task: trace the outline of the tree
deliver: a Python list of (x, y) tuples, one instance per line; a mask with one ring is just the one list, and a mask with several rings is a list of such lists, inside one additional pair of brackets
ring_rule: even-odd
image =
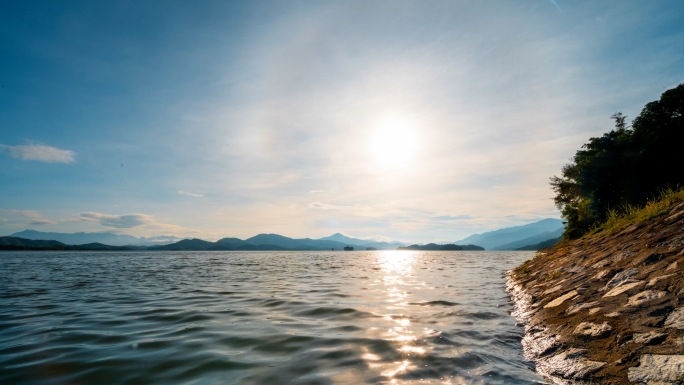
[(615, 122), (615, 129), (597, 138), (592, 138), (577, 151), (570, 164), (564, 166), (560, 177), (554, 175), (549, 182), (556, 194), (554, 201), (567, 222), (565, 237), (571, 238), (579, 237), (605, 220), (611, 210), (619, 211), (631, 205), (642, 205), (661, 190), (669, 187), (674, 188), (684, 185), (684, 152), (681, 147), (684, 143), (684, 84), (663, 93), (660, 100), (648, 103), (629, 128), (625, 116), (620, 111), (610, 116)]

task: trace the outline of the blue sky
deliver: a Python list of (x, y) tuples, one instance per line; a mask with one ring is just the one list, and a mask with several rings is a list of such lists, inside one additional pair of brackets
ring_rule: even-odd
[(29, 228), (44, 231), (111, 231), (139, 236), (168, 235), (214, 239), (274, 232), (293, 237), (320, 237), (340, 232), (356, 237), (424, 242), (451, 241), (476, 233), (557, 216), (548, 181), (587, 139), (612, 129), (610, 116), (618, 110), (634, 119), (644, 105), (684, 80), (684, 4), (680, 1), (328, 1), (26, 1), (0, 3), (0, 236)]

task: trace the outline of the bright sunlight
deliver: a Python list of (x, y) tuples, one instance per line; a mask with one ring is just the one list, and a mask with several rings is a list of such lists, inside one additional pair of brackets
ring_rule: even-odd
[(415, 125), (409, 120), (399, 117), (393, 117), (382, 120), (377, 126), (372, 134), (371, 143), (371, 152), (377, 164), (383, 169), (392, 168), (396, 168), (404, 166), (413, 159), (417, 148), (417, 143), (418, 137)]

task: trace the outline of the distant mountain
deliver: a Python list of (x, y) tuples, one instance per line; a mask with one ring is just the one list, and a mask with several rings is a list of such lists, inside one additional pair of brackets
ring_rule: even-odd
[(540, 221), (525, 225), (506, 228), (501, 229), (480, 234), (476, 234), (455, 242), (458, 244), (473, 244), (481, 246), (488, 250), (513, 250), (517, 248), (546, 241), (546, 240), (556, 238), (563, 233), (564, 229), (563, 221), (560, 219), (549, 218)]
[(448, 251), (471, 250), (484, 250), (484, 248), (479, 246), (473, 245), (466, 245), (446, 244), (442, 245), (438, 244), (431, 243), (424, 245), (419, 245), (415, 244), (409, 246), (399, 247), (400, 250), (415, 250), (438, 251)]
[(123, 234), (117, 234), (106, 232), (89, 233), (83, 232), (73, 233), (43, 232), (32, 230), (25, 230), (13, 234), (10, 236), (34, 240), (54, 240), (71, 245), (79, 245), (93, 243), (100, 243), (115, 246), (136, 245), (140, 246), (155, 245), (177, 241), (179, 238), (168, 236), (160, 236), (148, 238), (139, 238), (132, 236)]
[(78, 245), (67, 245), (61, 242), (53, 240), (34, 240), (17, 237), (5, 236), (0, 238), (0, 250), (87, 250), (91, 251), (110, 250), (124, 251), (131, 250), (135, 250), (140, 248), (126, 246), (112, 246), (99, 243), (94, 243)]
[(533, 251), (539, 250), (550, 247), (561, 241), (562, 237), (563, 236), (559, 236), (559, 237), (547, 240), (536, 244), (523, 246), (516, 249), (517, 250), (535, 250)]
[(502, 245), (497, 246), (497, 249), (502, 250), (514, 250), (518, 249), (522, 247), (534, 245), (548, 241), (548, 240), (557, 239), (561, 237), (564, 231), (564, 227), (561, 227), (556, 230), (544, 232), (519, 240)]
[(68, 246), (58, 241), (50, 240), (32, 240), (18, 237), (4, 236), (0, 238), (0, 250), (36, 250), (40, 249), (45, 250), (63, 250)]
[(346, 236), (340, 233), (336, 233), (330, 236), (317, 239), (319, 240), (323, 240), (339, 242), (348, 245), (360, 247), (365, 248), (375, 248), (380, 250), (385, 249), (395, 249), (401, 246), (405, 246), (408, 244), (404, 242), (395, 241), (389, 242), (359, 239)]

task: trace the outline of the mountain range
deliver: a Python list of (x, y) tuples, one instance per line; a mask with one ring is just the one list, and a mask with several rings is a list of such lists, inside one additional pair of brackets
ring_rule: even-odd
[[(104, 232), (90, 233), (69, 233), (43, 232), (32, 230), (25, 230), (6, 237), (0, 237), (2, 248), (86, 250), (134, 250), (138, 249), (155, 250), (343, 250), (347, 245), (361, 250), (366, 249), (395, 249), (408, 246), (414, 249), (425, 249), (428, 245), (408, 245), (408, 243), (396, 241), (385, 242), (353, 238), (339, 233), (318, 239), (306, 238), (291, 238), (276, 234), (260, 234), (244, 240), (236, 238), (223, 238), (215, 242), (198, 239), (181, 239), (169, 236), (163, 236), (147, 238), (139, 238), (131, 236)], [(471, 246), (480, 246), (487, 250), (509, 250), (522, 249), (533, 250), (550, 243), (555, 243), (565, 230), (561, 219), (545, 219), (540, 221), (525, 225), (501, 229), (480, 234), (476, 234), (455, 242), (450, 242), (448, 246), (465, 245), (467, 250)], [(433, 249), (439, 245), (430, 244), (428, 248)], [(31, 240), (40, 242), (32, 244)]]
[(548, 218), (540, 221), (520, 226), (505, 228), (480, 234), (475, 234), (461, 240), (454, 242), (458, 244), (473, 244), (481, 246), (488, 250), (514, 250), (524, 248), (544, 242), (553, 239), (561, 237), (564, 231), (564, 222), (560, 219)]

